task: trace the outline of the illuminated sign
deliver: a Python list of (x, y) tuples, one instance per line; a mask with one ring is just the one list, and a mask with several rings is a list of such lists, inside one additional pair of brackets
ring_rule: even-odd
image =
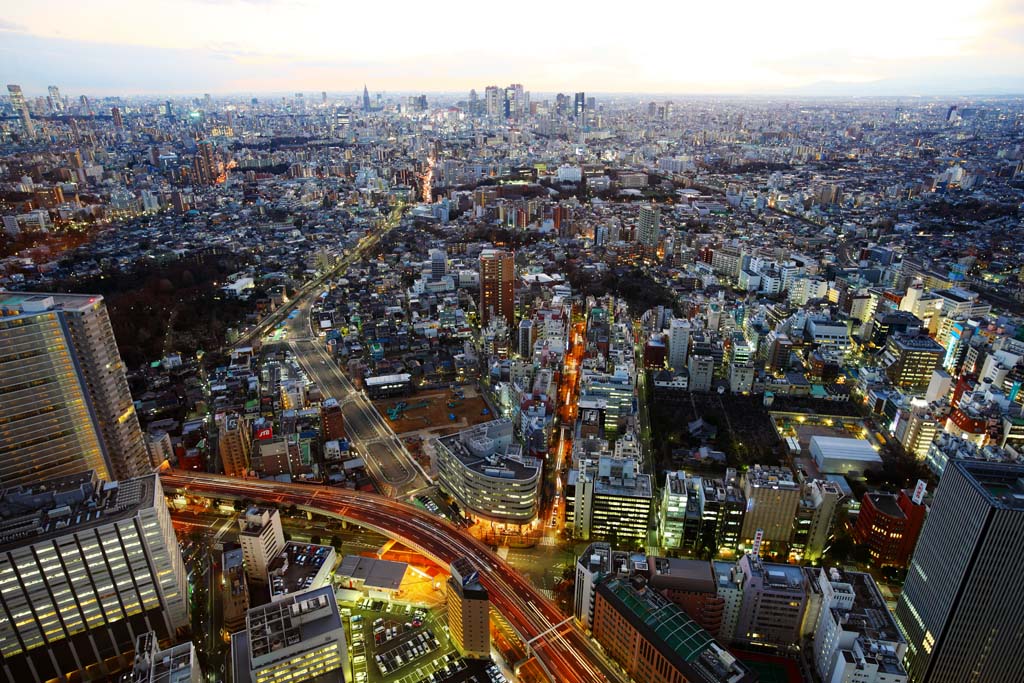
[(764, 534), (763, 529), (759, 528), (756, 532), (754, 536), (752, 547), (752, 553), (757, 556), (761, 555), (760, 554), (760, 549), (763, 539)]
[(273, 432), (272, 427), (265, 427), (258, 430), (255, 437), (259, 440), (267, 440), (273, 438)]
[(921, 504), (925, 495), (926, 491), (927, 485), (925, 481), (919, 479), (916, 484), (912, 498), (913, 504)]

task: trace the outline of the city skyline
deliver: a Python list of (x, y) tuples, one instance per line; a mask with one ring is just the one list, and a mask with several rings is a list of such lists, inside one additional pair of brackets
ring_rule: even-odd
[[(8, 81), (20, 83), (31, 96), (55, 82), (66, 90), (106, 94), (289, 92), (304, 90), (357, 91), (368, 81), (379, 91), (464, 92), (491, 83), (522, 82), (535, 92), (582, 90), (607, 93), (756, 94), (967, 94), (1021, 92), (1024, 79), (1013, 66), (1024, 60), (1024, 11), (1009, 0), (929, 5), (927, 14), (914, 5), (870, 0), (853, 11), (823, 10), (802, 0), (792, 0), (767, 6), (682, 8), (660, 3), (646, 12), (613, 17), (556, 6), (488, 19), (473, 4), (458, 1), (432, 11), (401, 2), (394, 14), (408, 14), (408, 22), (379, 16), (373, 7), (337, 7), (314, 0), (235, 0), (128, 3), (121, 0), (102, 0), (87, 7), (58, 0), (8, 8), (0, 24)], [(294, 21), (297, 12), (317, 21)]]

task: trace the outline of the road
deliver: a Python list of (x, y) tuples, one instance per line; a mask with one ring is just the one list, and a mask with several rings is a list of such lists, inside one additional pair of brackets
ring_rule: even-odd
[(341, 405), (345, 423), (345, 432), (366, 462), (368, 471), (385, 495), (398, 498), (407, 496), (430, 485), (430, 481), (389, 425), (363, 393), (357, 390), (325, 350), (321, 339), (311, 336), (310, 319), (311, 297), (297, 305), (298, 315), (288, 320), (287, 328), (290, 348), (303, 369), (326, 397), (334, 397)]
[[(325, 396), (337, 399), (342, 406), (346, 434), (356, 447), (366, 463), (370, 475), (383, 493), (391, 497), (405, 497), (430, 485), (430, 481), (388, 424), (364, 395), (356, 389), (326, 352), (320, 339), (314, 336), (310, 318), (310, 309), (328, 280), (341, 273), (375, 247), (382, 237), (400, 224), (404, 211), (404, 205), (400, 205), (338, 265), (304, 286), (288, 305), (283, 306), (262, 321), (242, 338), (239, 343), (249, 342), (273, 330), (278, 323), (285, 321), (289, 346), (303, 369)], [(294, 311), (298, 311), (298, 315), (288, 316)]]
[(479, 574), (481, 582), (488, 592), (493, 606), (502, 614), (526, 643), (535, 639), (530, 647), (552, 681), (563, 683), (627, 683), (628, 679), (572, 621), (567, 622), (564, 615), (517, 571), (492, 552), (489, 547), (449, 522), (416, 507), (375, 494), (342, 489), (259, 480), (244, 480), (206, 473), (188, 473), (171, 470), (160, 475), (166, 494), (200, 495), (221, 498), (240, 498), (286, 506), (290, 505), (319, 514), (355, 522), (403, 543), (445, 568), (456, 558), (465, 557)]
[(236, 347), (250, 345), (272, 330), (275, 325), (286, 319), (289, 313), (304, 301), (310, 301), (322, 291), (323, 284), (336, 276), (361, 258), (370, 250), (375, 247), (382, 237), (400, 224), (405, 208), (403, 203), (393, 209), (390, 215), (377, 226), (373, 233), (363, 238), (353, 250), (332, 268), (303, 285), (289, 303), (283, 305), (273, 311), (251, 329), (242, 334), (235, 343)]

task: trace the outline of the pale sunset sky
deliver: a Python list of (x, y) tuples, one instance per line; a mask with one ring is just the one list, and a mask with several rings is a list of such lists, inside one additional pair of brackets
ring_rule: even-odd
[(851, 3), (814, 0), (761, 0), (612, 2), (603, 0), (493, 2), (459, 0), (358, 2), (339, 0), (0, 0), (0, 79), (22, 85), (28, 95), (41, 94), (50, 83), (69, 93), (117, 94), (168, 93), (353, 92), (368, 84), (372, 91), (462, 91), (516, 82), (535, 92), (756, 93), (819, 92), (827, 93), (932, 94), (1024, 91), (1024, 0), (860, 0)]

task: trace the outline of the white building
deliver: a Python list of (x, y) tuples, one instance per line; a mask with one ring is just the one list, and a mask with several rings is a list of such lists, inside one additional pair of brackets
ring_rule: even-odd
[(315, 679), (328, 680), (327, 675), (331, 673), (331, 679), (343, 682), (351, 678), (345, 634), (333, 589), (327, 586), (322, 588), (290, 596), (284, 600), (250, 609), (246, 617), (246, 629), (232, 635), (231, 648), (233, 679), (236, 683), (262, 683), (272, 681), (288, 681), (294, 683)]
[(809, 569), (808, 573), (817, 575), (817, 582), (809, 588), (820, 596), (821, 604), (814, 639), (814, 663), (823, 683), (906, 683), (908, 677), (902, 663), (907, 644), (895, 622), (873, 578), (867, 573), (844, 571), (832, 569)]
[(670, 324), (669, 333), (668, 364), (677, 375), (687, 369), (688, 348), (692, 324), (686, 319), (673, 319)]
[(810, 442), (810, 452), (822, 474), (846, 474), (852, 472), (860, 474), (867, 469), (880, 468), (882, 464), (881, 457), (866, 439), (838, 437), (812, 436)]
[(262, 583), (266, 583), (270, 563), (282, 550), (285, 544), (284, 535), (279, 511), (275, 509), (250, 507), (239, 521), (239, 542), (242, 547), (246, 573), (249, 579)]

